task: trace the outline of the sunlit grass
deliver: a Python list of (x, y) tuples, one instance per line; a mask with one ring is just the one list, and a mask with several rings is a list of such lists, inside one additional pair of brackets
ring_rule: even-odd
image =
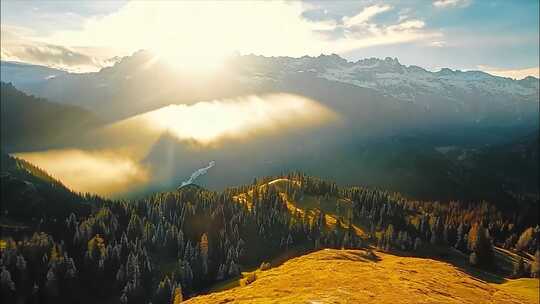
[(523, 283), (527, 292), (534, 290), (533, 284), (527, 280), (518, 280), (517, 285), (491, 284), (471, 276), (464, 270), (447, 263), (430, 259), (403, 257), (377, 252), (377, 260), (369, 259), (364, 250), (345, 250), (325, 249), (290, 260), (281, 265), (265, 271), (256, 271), (256, 280), (247, 285), (190, 299), (186, 303), (218, 303), (233, 299), (235, 303), (407, 303), (497, 303), (504, 304), (519, 303), (528, 304), (539, 303), (518, 290)]
[(509, 280), (504, 283), (496, 286), (502, 289), (517, 296), (523, 297), (532, 303), (540, 303), (540, 280), (537, 278), (523, 278), (519, 279)]

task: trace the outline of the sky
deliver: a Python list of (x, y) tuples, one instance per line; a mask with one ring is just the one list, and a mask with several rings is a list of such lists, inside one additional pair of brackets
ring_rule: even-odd
[(521, 78), (530, 75), (539, 77), (539, 0), (413, 0), (391, 1), (360, 0), (350, 1), (218, 1), (160, 1), (147, 2), (141, 1), (19, 1), (1, 0), (1, 59), (45, 65), (75, 71), (96, 70), (113, 62), (112, 57), (128, 55), (140, 49), (150, 49), (175, 62), (203, 65), (215, 62), (232, 53), (298, 57), (335, 53), (351, 61), (369, 57), (397, 57), (402, 64), (420, 66), (434, 71), (444, 67), (463, 70), (481, 70), (504, 77)]

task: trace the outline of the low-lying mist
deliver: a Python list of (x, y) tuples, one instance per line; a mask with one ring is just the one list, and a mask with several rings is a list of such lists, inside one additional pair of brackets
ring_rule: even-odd
[(133, 190), (136, 187), (146, 183), (150, 178), (148, 170), (132, 159), (123, 155), (117, 151), (110, 150), (88, 151), (73, 149), (66, 149), (62, 150), (51, 150), (39, 152), (19, 153), (14, 155), (32, 163), (43, 169), (60, 181), (69, 188), (78, 192), (84, 192), (95, 193), (109, 197), (113, 197), (120, 193), (126, 193)]
[(130, 132), (135, 128), (147, 136), (158, 136), (167, 131), (181, 140), (192, 140), (200, 144), (214, 144), (225, 138), (245, 138), (270, 133), (280, 133), (292, 128), (299, 128), (322, 124), (337, 119), (337, 114), (328, 108), (313, 100), (301, 96), (289, 94), (271, 94), (267, 95), (253, 95), (234, 98), (199, 102), (192, 105), (171, 105), (152, 111), (138, 115), (110, 125), (106, 129), (113, 132), (120, 130)]
[[(276, 158), (284, 158), (289, 151), (279, 149), (279, 145), (270, 148), (263, 142), (275, 142), (276, 138), (295, 144), (313, 130), (323, 128), (331, 123), (335, 124), (339, 122), (339, 115), (314, 100), (291, 94), (272, 94), (268, 95), (253, 95), (228, 99), (204, 101), (191, 105), (171, 105), (126, 119), (100, 128), (81, 139), (81, 146), (76, 149), (51, 150), (39, 152), (19, 153), (15, 155), (44, 169), (75, 191), (95, 193), (110, 197), (131, 196), (135, 193), (148, 193), (149, 189), (168, 189), (176, 186), (194, 170), (209, 162), (214, 155), (219, 159), (234, 159), (234, 165), (238, 164), (234, 155), (240, 156), (249, 151), (261, 155), (261, 162), (272, 162)], [(163, 149), (163, 138), (168, 138), (174, 147)], [(253, 164), (254, 173), (262, 165)], [(217, 183), (219, 187), (229, 184)], [(231, 170), (235, 167), (225, 166)]]

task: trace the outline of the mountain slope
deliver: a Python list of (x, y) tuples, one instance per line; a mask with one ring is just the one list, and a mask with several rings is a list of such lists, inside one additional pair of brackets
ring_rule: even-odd
[[(518, 234), (532, 224), (524, 221), (521, 212), (537, 213), (525, 210), (503, 213), (493, 206), (472, 204), (408, 201), (396, 194), (362, 187), (339, 187), (334, 183), (297, 173), (278, 177), (268, 177), (218, 193), (193, 185), (131, 201), (106, 201), (89, 199), (81, 202), (93, 202), (91, 212), (78, 212), (68, 216), (69, 209), (79, 198), (43, 172), (27, 163), (6, 157), (2, 167), (2, 203), (9, 203), (8, 220), (43, 223), (27, 232), (41, 231), (49, 234), (35, 234), (29, 242), (17, 242), (27, 236), (10, 229), (0, 240), (0, 247), (8, 248), (9, 256), (21, 255), (28, 263), (28, 269), (22, 272), (37, 278), (38, 296), (55, 303), (59, 298), (82, 303), (117, 303), (128, 299), (128, 303), (170, 303), (174, 291), (188, 297), (213, 288), (229, 280), (237, 280), (240, 273), (269, 261), (275, 262), (292, 255), (322, 248), (347, 249), (383, 248), (387, 252), (443, 258), (479, 278), (495, 278), (500, 281), (507, 273), (496, 260), (488, 275), (478, 268), (466, 267), (468, 250), (461, 245), (465, 232), (474, 233), (474, 224), (484, 220), (495, 245), (506, 241), (510, 233), (502, 230), (511, 222)], [(516, 288), (523, 289), (522, 280), (515, 286), (505, 286), (504, 290), (474, 279), (447, 264), (425, 259), (401, 258), (383, 254), (376, 258), (353, 251), (328, 250), (331, 255), (321, 257), (310, 255), (293, 260), (275, 269), (255, 273), (259, 277), (251, 286), (193, 299), (204, 303), (235, 302), (245, 303), (269, 302), (341, 301), (356, 302), (361, 299), (395, 301), (396, 295), (414, 304), (419, 297), (429, 303), (445, 303), (454, 296), (456, 303), (485, 299), (499, 303), (528, 303), (526, 298), (511, 294)], [(51, 276), (64, 277), (64, 267), (47, 267), (48, 261), (55, 261), (61, 255), (77, 275), (51, 292)], [(8, 294), (8, 303), (28, 300), (31, 294), (26, 291), (35, 283), (13, 275), (17, 290)], [(338, 225), (337, 217), (366, 224), (358, 229), (353, 226)], [(5, 259), (7, 271), (13, 274), (21, 273), (13, 259)], [(317, 200), (328, 217), (301, 211), (318, 208)], [(538, 232), (532, 228), (530, 244), (538, 244)], [(66, 200), (53, 196), (59, 193), (66, 193)], [(246, 205), (240, 198), (251, 193)], [(63, 213), (42, 213), (60, 209)], [(464, 253), (452, 249), (455, 243)], [(246, 290), (254, 290), (255, 294), (242, 294)], [(38, 197), (37, 204), (31, 204), (34, 197)]]
[(377, 259), (369, 259), (364, 251), (325, 249), (290, 260), (278, 267), (269, 270), (257, 272), (256, 280), (247, 286), (193, 298), (185, 302), (190, 304), (201, 303), (446, 303), (487, 303), (514, 304), (537, 303), (538, 297), (534, 298), (534, 288), (538, 289), (538, 282), (534, 279), (521, 279), (528, 285), (527, 289), (531, 291), (532, 297), (498, 284), (491, 284), (473, 277), (461, 270), (449, 264), (435, 260), (398, 256), (377, 252)]
[(46, 172), (35, 166), (23, 160), (15, 158), (2, 153), (0, 160), (1, 165), (0, 176), (2, 212), (2, 216), (14, 220), (18, 220), (35, 224), (36, 220), (42, 217), (57, 217), (62, 218), (67, 216), (72, 212), (87, 214), (90, 212), (90, 207), (82, 196), (73, 192), (67, 188), (60, 182), (52, 177)]
[(99, 120), (92, 113), (77, 107), (55, 103), (23, 93), (17, 89), (10, 83), (1, 82), (1, 95), (0, 99), (1, 111), (1, 141), (2, 149), (8, 152), (42, 149), (58, 146), (63, 146), (74, 140), (83, 133), (100, 124)]
[[(538, 200), (540, 196), (539, 191), (539, 136), (538, 129), (535, 132), (514, 140), (509, 143), (481, 148), (476, 151), (464, 151), (463, 158), (459, 163), (465, 170), (463, 180), (471, 187), (466, 190), (472, 193), (479, 193), (478, 197), (487, 197), (495, 201), (497, 196), (502, 199), (510, 199), (513, 197), (532, 198)], [(494, 197), (490, 198), (488, 193), (492, 193)]]

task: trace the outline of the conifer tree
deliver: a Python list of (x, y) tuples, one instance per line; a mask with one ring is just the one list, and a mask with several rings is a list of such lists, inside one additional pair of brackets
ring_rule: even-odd
[(518, 278), (523, 276), (525, 272), (525, 267), (523, 258), (520, 256), (514, 265), (513, 274), (514, 277)]
[(177, 286), (174, 291), (174, 295), (173, 299), (172, 304), (179, 304), (183, 301), (182, 290), (180, 286)]
[(201, 235), (200, 247), (201, 251), (202, 267), (202, 272), (205, 277), (208, 273), (208, 253), (209, 249), (208, 238), (206, 233), (205, 233)]
[(531, 277), (536, 278), (540, 278), (540, 249), (537, 249), (535, 253), (534, 259), (531, 265)]

